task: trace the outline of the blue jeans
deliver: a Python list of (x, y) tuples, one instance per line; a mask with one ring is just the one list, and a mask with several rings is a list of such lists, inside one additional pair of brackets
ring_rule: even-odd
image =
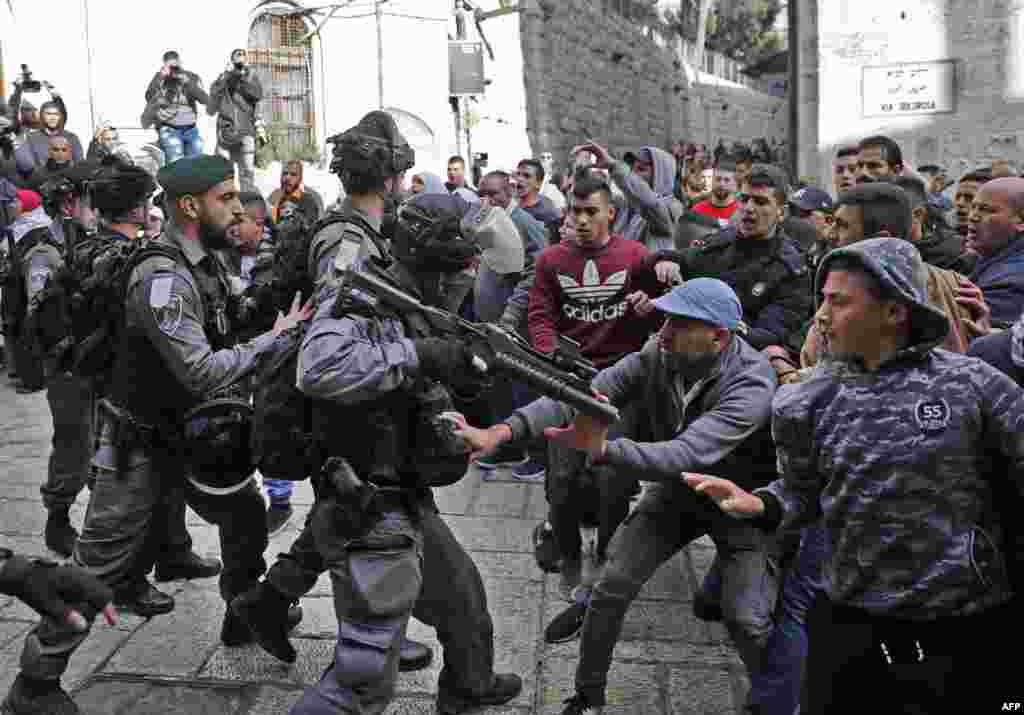
[[(829, 555), (827, 535), (820, 523), (804, 528), (798, 553), (785, 577), (777, 623), (767, 642), (762, 670), (751, 674), (750, 704), (760, 706), (759, 712), (768, 715), (793, 715), (800, 702), (805, 665), (808, 649), (807, 616), (816, 598), (824, 589), (822, 568)], [(702, 586), (705, 597), (713, 602), (720, 600), (721, 582), (716, 559)]]
[(272, 506), (279, 506), (284, 507), (289, 505), (294, 486), (293, 481), (285, 480), (268, 479), (264, 478), (263, 483), (268, 497)]
[(197, 127), (185, 128), (178, 128), (165, 125), (160, 127), (158, 131), (160, 148), (164, 151), (166, 163), (169, 164), (183, 157), (192, 157), (200, 155), (203, 149), (203, 142)]

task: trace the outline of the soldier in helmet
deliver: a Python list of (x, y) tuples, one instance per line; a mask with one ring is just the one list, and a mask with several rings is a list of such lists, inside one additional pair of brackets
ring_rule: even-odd
[[(383, 711), (392, 697), (399, 666), (399, 646), (411, 614), (436, 629), (445, 654), (438, 685), (437, 712), (452, 715), (483, 706), (504, 704), (519, 695), (523, 682), (514, 674), (494, 674), (493, 629), (482, 581), (476, 566), (438, 514), (431, 487), (453, 483), (464, 476), (469, 466), (469, 449), (455, 438), (443, 415), (453, 408), (456, 394), (468, 397), (481, 389), (481, 375), (470, 351), (461, 340), (436, 336), (420, 315), (392, 311), (340, 283), (327, 285), (299, 357), (298, 387), (315, 400), (319, 438), (328, 458), (318, 504), (309, 520), (317, 549), (331, 573), (339, 631), (333, 665), (293, 708), (293, 715)], [(395, 259), (387, 264), (371, 259), (358, 267), (430, 304), (450, 311), (457, 309), (462, 297), (449, 289), (448, 277), (465, 269), (478, 255), (477, 245), (459, 233), (465, 204), (455, 196), (423, 194), (399, 208), (391, 248)], [(347, 439), (330, 438), (345, 429)]]
[(309, 270), (319, 288), (337, 272), (370, 256), (383, 257), (388, 255), (387, 242), (381, 232), (381, 222), (388, 199), (401, 192), (405, 172), (414, 165), (414, 152), (399, 131), (392, 117), (383, 111), (373, 111), (364, 116), (356, 126), (330, 139), (334, 146), (331, 171), (339, 176), (348, 195), (337, 210), (345, 220), (327, 225), (314, 236), (309, 254)]
[[(400, 133), (389, 114), (373, 110), (355, 126), (331, 139), (335, 147), (331, 170), (341, 177), (347, 196), (339, 207), (331, 210), (321, 222), (311, 242), (307, 269), (320, 290), (355, 261), (391, 257), (388, 243), (381, 233), (382, 222), (391, 199), (400, 190), (404, 172), (414, 164), (414, 153)], [(260, 645), (280, 660), (293, 663), (297, 654), (288, 639), (287, 607), (309, 592), (327, 567), (314, 544), (314, 535), (308, 523), (287, 552), (270, 568), (264, 583), (235, 600), (232, 606), (250, 627)], [(433, 658), (429, 646), (403, 638), (400, 647), (400, 665), (402, 672), (426, 668)]]
[[(113, 589), (115, 601), (149, 604), (151, 614), (170, 611), (174, 599), (156, 590), (145, 578), (154, 560), (153, 539), (161, 523), (155, 516), (170, 489), (181, 488), (189, 505), (204, 519), (219, 526), (224, 565), (220, 590), (226, 602), (256, 583), (265, 570), (263, 555), (267, 543), (263, 500), (252, 478), (251, 461), (245, 456), (246, 399), (229, 394), (233, 385), (242, 384), (279, 334), (310, 318), (310, 308), (295, 304), (288, 315), (280, 315), (272, 330), (247, 343), (235, 344), (226, 313), (228, 286), (221, 263), (212, 252), (227, 248), (226, 231), (243, 218), (233, 166), (221, 157), (202, 156), (180, 160), (159, 172), (171, 213), (165, 235), (135, 264), (128, 279), (123, 321), (117, 336), (107, 397), (100, 401), (94, 464), (96, 479), (80, 541), (98, 548), (76, 550), (75, 561)], [(28, 636), (21, 660), (22, 674), (32, 680), (56, 684), (86, 633), (46, 617)], [(228, 646), (252, 640), (248, 630), (228, 611), (220, 639)], [(47, 712), (28, 695), (20, 699), (15, 714)]]
[[(94, 240), (80, 242), (75, 251), (75, 260), (79, 265), (101, 260), (110, 248), (140, 238), (145, 229), (150, 197), (156, 189), (156, 182), (145, 169), (111, 156), (90, 175), (88, 191), (90, 204), (98, 216), (98, 230)], [(210, 578), (220, 573), (222, 564), (216, 559), (204, 558), (192, 551), (192, 541), (186, 526), (185, 501), (181, 489), (176, 487), (168, 490), (164, 507), (156, 512), (163, 523), (157, 530), (158, 537), (153, 541), (156, 581), (161, 582), (182, 579)], [(93, 391), (97, 386), (92, 381), (67, 373), (60, 378), (70, 384), (65, 389), (89, 396), (89, 448), (92, 446), (92, 415), (95, 405)], [(87, 540), (78, 544), (81, 561), (92, 561), (95, 548), (104, 548)], [(147, 600), (143, 599), (118, 604), (123, 608), (149, 615)], [(58, 423), (56, 405), (51, 399), (54, 416), (55, 432)], [(88, 266), (80, 265), (79, 269), (84, 275), (88, 273)]]

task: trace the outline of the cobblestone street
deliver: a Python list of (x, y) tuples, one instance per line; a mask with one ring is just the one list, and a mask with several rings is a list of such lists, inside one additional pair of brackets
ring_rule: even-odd
[[(178, 603), (173, 613), (147, 620), (122, 612), (119, 626), (97, 625), (72, 662), (64, 685), (88, 715), (112, 714), (151, 715), (166, 713), (253, 715), (285, 713), (304, 688), (317, 680), (331, 658), (335, 628), (329, 581), (325, 575), (302, 604), (305, 616), (294, 637), (299, 656), (293, 667), (280, 664), (255, 646), (227, 650), (218, 642), (223, 610), (215, 579), (161, 585)], [(495, 714), (560, 713), (563, 700), (571, 695), (578, 641), (548, 647), (543, 640), (543, 626), (566, 605), (558, 599), (558, 577), (542, 574), (534, 564), (530, 531), (547, 510), (541, 485), (514, 482), (509, 472), (487, 482), (475, 471), (457, 485), (437, 491), (438, 503), (453, 531), (473, 557), (484, 577), (495, 628), (496, 667), (524, 677), (523, 695), (505, 707), (481, 711)], [(737, 712), (745, 684), (741, 665), (722, 628), (695, 620), (690, 605), (694, 588), (709, 565), (714, 552), (709, 542), (701, 541), (666, 564), (630, 610), (610, 675), (607, 714), (696, 715)], [(27, 555), (48, 555), (42, 536), (46, 516), (38, 490), (46, 472), (51, 426), (44, 393), (19, 396), (4, 379), (0, 394), (0, 544)], [(430, 669), (400, 676), (396, 698), (388, 713), (431, 713), (441, 655), (433, 631), (413, 619), (409, 636), (430, 643), (436, 652)], [(0, 595), (0, 695), (5, 694), (15, 678), (24, 636), (36, 619), (31, 609)], [(298, 484), (293, 501), (297, 514), (287, 529), (272, 540), (267, 556), (270, 563), (296, 536), (313, 497), (309, 484)], [(189, 527), (197, 553), (219, 557), (216, 530), (190, 512)], [(76, 528), (80, 528), (89, 493), (81, 494), (71, 513)]]

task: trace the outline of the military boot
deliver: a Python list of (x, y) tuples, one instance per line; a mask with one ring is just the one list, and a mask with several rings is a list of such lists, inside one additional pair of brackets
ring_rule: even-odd
[(490, 688), (486, 692), (474, 694), (461, 692), (439, 684), (436, 704), (436, 708), (439, 715), (459, 715), (465, 712), (486, 706), (502, 705), (518, 697), (522, 690), (522, 681), (519, 676), (512, 674), (494, 674)]
[(47, 548), (65, 558), (69, 558), (72, 554), (79, 535), (70, 522), (68, 505), (55, 507), (49, 510), (45, 530), (44, 537)]
[(59, 681), (32, 681), (19, 674), (0, 708), (1, 715), (80, 715), (80, 710), (61, 687)]

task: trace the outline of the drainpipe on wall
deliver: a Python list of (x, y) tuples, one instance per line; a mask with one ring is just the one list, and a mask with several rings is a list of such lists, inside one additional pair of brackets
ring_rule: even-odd
[(787, 5), (788, 103), (788, 133), (787, 137), (788, 157), (787, 171), (791, 174), (791, 181), (795, 182), (799, 180), (799, 163), (798, 156), (801, 150), (799, 142), (800, 132), (800, 105), (803, 93), (800, 81), (800, 54), (799, 50), (800, 30), (800, 25), (797, 0), (788, 0)]

